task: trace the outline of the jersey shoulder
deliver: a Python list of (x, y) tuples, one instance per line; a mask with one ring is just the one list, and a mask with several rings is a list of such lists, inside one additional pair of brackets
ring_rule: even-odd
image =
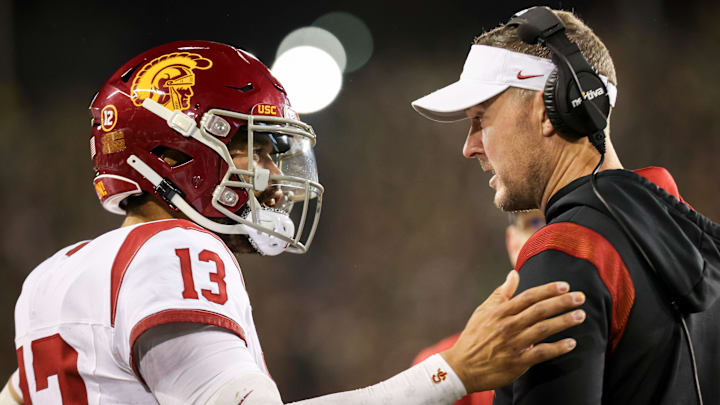
[(230, 331), (245, 339), (245, 330), (254, 330), (251, 314), (251, 308), (241, 271), (233, 255), (218, 236), (188, 221), (180, 220), (171, 220), (143, 224), (130, 231), (118, 251), (112, 266), (110, 279), (110, 322), (115, 331), (115, 344), (121, 358), (128, 359), (135, 341), (146, 331), (154, 327), (170, 323), (192, 323), (217, 326)]
[(56, 266), (60, 262), (69, 258), (82, 248), (88, 244), (91, 240), (84, 240), (65, 247), (59, 250), (35, 267), (26, 278), (23, 284), (23, 289), (30, 288), (35, 281), (39, 278), (41, 278), (43, 273)]
[(227, 287), (244, 295), (244, 281), (239, 267), (233, 255), (218, 236), (188, 221), (182, 220), (170, 220), (153, 222), (136, 227), (128, 234), (118, 251), (111, 269), (111, 323), (114, 324), (119, 305), (126, 307), (137, 307), (139, 303), (144, 303), (151, 308), (160, 308), (166, 306), (195, 307), (202, 302), (222, 306), (228, 301)]

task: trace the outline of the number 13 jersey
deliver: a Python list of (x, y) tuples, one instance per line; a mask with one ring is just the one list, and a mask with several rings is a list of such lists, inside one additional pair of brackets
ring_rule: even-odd
[(144, 384), (133, 355), (133, 344), (144, 332), (158, 325), (181, 322), (217, 326), (232, 332), (242, 339), (260, 369), (267, 373), (251, 312), (251, 307), (240, 269), (233, 255), (216, 235), (188, 221), (182, 220), (163, 220), (125, 227), (109, 232), (91, 241), (79, 243), (61, 250), (34, 269), (25, 281), (15, 309), (16, 343), (21, 388), (26, 404), (157, 404), (156, 400)]

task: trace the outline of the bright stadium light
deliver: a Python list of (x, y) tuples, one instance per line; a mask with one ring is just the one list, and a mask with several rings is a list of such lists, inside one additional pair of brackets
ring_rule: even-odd
[(324, 29), (317, 27), (302, 27), (292, 32), (285, 37), (280, 44), (276, 53), (276, 57), (278, 57), (288, 50), (300, 46), (310, 46), (318, 48), (326, 52), (332, 56), (342, 71), (344, 71), (347, 63), (347, 55), (342, 43), (334, 34)]
[(342, 85), (342, 71), (333, 57), (324, 50), (311, 46), (299, 46), (290, 49), (279, 55), (271, 69), (274, 75), (280, 82), (286, 90), (293, 107), (298, 113), (310, 113), (318, 111), (329, 105), (337, 96)]
[[(313, 24), (313, 28), (323, 30), (333, 37), (330, 39), (325, 39), (323, 43), (322, 49), (335, 49), (331, 47), (332, 39), (339, 42), (346, 55), (342, 57), (343, 64), (339, 63), (345, 73), (353, 72), (358, 70), (368, 62), (373, 52), (373, 40), (372, 35), (369, 29), (362, 19), (350, 13), (336, 11), (324, 15), (317, 19)], [(334, 56), (336, 52), (329, 52)]]

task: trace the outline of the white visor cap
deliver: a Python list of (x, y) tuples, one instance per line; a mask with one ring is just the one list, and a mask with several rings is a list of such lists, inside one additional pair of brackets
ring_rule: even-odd
[[(520, 88), (538, 91), (544, 90), (545, 84), (555, 65), (551, 60), (495, 47), (483, 45), (472, 45), (459, 80), (412, 102), (412, 107), (420, 114), (432, 120), (440, 122), (453, 122), (468, 118), (464, 111), (493, 97), (510, 87)], [(606, 84), (611, 106), (615, 105), (617, 89), (613, 84), (608, 82), (606, 76), (600, 75), (601, 80)]]

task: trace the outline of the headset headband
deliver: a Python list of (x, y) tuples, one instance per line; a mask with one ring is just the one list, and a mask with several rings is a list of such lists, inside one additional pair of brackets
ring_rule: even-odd
[(539, 43), (551, 51), (553, 61), (558, 69), (557, 75), (551, 76), (546, 85), (545, 104), (551, 120), (557, 129), (566, 134), (575, 137), (589, 136), (591, 142), (603, 153), (605, 149), (603, 131), (606, 127), (609, 105), (604, 99), (608, 94), (608, 87), (601, 82), (598, 74), (588, 62), (577, 45), (569, 40), (565, 32), (565, 26), (555, 13), (547, 7), (533, 7), (517, 13), (508, 21), (507, 25), (515, 28), (520, 39), (529, 44)]
[(535, 7), (522, 11), (516, 14), (508, 21), (507, 25), (516, 27), (516, 31), (521, 40), (529, 44), (534, 44), (539, 43), (551, 49), (553, 62), (561, 68), (565, 65), (565, 61), (561, 60), (558, 54), (564, 55), (568, 60), (576, 72), (583, 71), (595, 72), (587, 61), (579, 48), (575, 43), (571, 42), (565, 33), (566, 28), (562, 21), (547, 7)]

